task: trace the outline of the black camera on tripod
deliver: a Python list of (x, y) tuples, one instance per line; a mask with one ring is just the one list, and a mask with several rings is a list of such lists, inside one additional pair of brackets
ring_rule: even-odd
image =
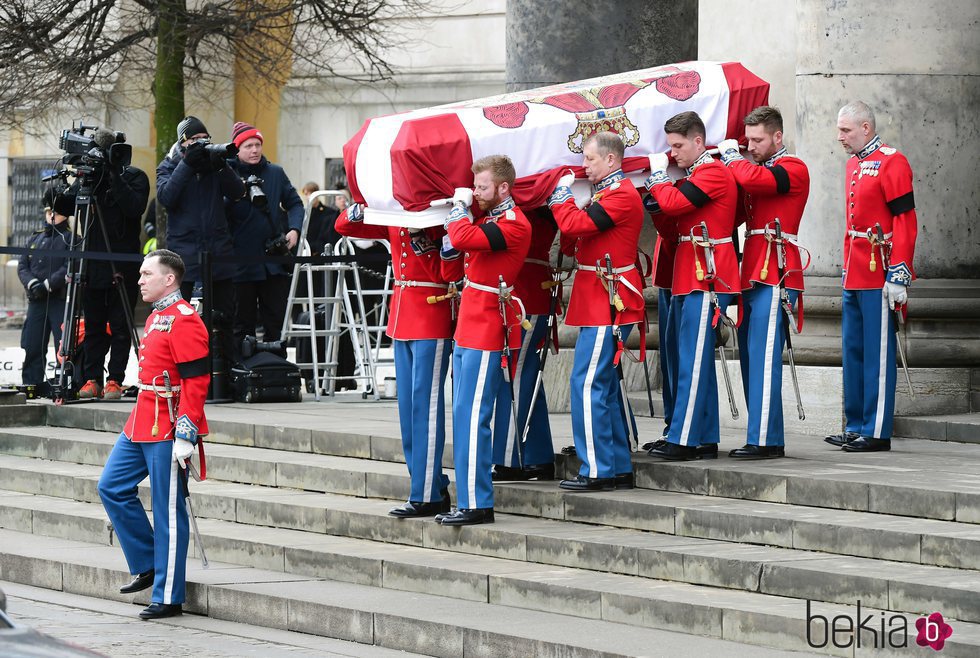
[(59, 140), (59, 147), (65, 154), (61, 161), (68, 166), (97, 168), (107, 163), (120, 168), (130, 165), (132, 156), (132, 146), (126, 143), (125, 133), (102, 130), (95, 126), (81, 125), (63, 130)]

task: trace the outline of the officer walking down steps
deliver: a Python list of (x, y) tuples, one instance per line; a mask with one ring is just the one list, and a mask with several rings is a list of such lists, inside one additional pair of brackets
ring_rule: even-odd
[[(208, 332), (197, 313), (181, 298), (180, 287), (184, 273), (183, 260), (173, 251), (157, 250), (148, 254), (141, 265), (139, 283), (142, 300), (153, 304), (139, 349), (139, 394), (137, 402), (111, 452), (97, 487), (135, 580), (119, 589), (123, 593), (133, 593), (153, 586), (151, 604), (138, 615), (144, 620), (180, 615), (185, 597), (185, 567), (188, 544), (188, 518), (184, 500), (187, 490), (187, 463), (199, 439), (208, 433), (203, 407), (209, 383)], [(138, 484), (149, 475), (153, 517), (152, 529), (137, 494)], [(204, 472), (203, 449), (199, 448)]]

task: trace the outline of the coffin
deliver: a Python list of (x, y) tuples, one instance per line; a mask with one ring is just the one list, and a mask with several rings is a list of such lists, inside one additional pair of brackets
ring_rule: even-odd
[[(669, 151), (662, 125), (672, 116), (687, 109), (698, 112), (705, 124), (707, 145), (744, 136), (743, 118), (753, 109), (768, 102), (769, 84), (738, 63), (684, 62), (369, 119), (344, 147), (345, 168), (353, 199), (366, 205), (365, 220), (369, 223), (421, 227), (441, 224), (448, 210), (446, 202), (455, 188), (473, 186), (472, 162), (487, 155), (504, 154), (511, 158), (518, 174), (512, 195), (520, 206), (530, 208), (544, 204), (561, 174), (570, 169), (583, 179), (582, 143), (590, 134), (607, 129), (619, 133), (626, 143), (624, 169), (639, 186), (648, 167), (647, 154)], [(577, 196), (590, 194), (586, 181), (573, 187)]]

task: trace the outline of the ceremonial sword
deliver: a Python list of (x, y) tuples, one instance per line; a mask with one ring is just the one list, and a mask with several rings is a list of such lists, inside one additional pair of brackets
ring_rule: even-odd
[[(503, 324), (503, 348), (501, 358), (501, 366), (504, 378), (509, 387), (511, 400), (512, 421), (514, 430), (516, 436), (518, 424), (518, 411), (514, 385), (510, 369), (511, 352), (509, 344), (509, 328), (507, 320), (507, 296), (506, 285), (502, 274), (498, 282), (498, 304)], [(523, 453), (519, 444), (516, 450), (518, 458), (519, 466), (523, 471)]]
[[(184, 486), (184, 495), (185, 505), (192, 530), (195, 540), (195, 544), (199, 548), (201, 556), (202, 568), (206, 569), (209, 568), (209, 564), (193, 510), (189, 492), (188, 475), (188, 469), (193, 469), (192, 465), (188, 459), (181, 469), (183, 472), (180, 479)], [(166, 398), (169, 416), (171, 421), (171, 428), (175, 427), (176, 418), (173, 403), (173, 391), (168, 370), (164, 370), (162, 374), (166, 393)], [(178, 464), (179, 467), (183, 466)]]
[[(615, 320), (616, 314), (625, 308), (614, 283), (615, 277), (610, 254), (606, 252), (605, 257), (606, 286), (609, 298), (612, 333), (615, 340), (614, 351), (614, 362), (624, 409), (628, 417), (631, 440), (629, 439), (631, 451), (636, 452), (639, 446), (638, 430), (634, 414), (627, 394), (622, 361), (616, 362), (615, 355), (622, 347), (623, 343), (621, 329)], [(602, 272), (601, 262), (597, 261), (596, 265), (597, 271)]]
[[(716, 269), (712, 245), (706, 224), (703, 220), (700, 224), (702, 236), (702, 241), (701, 245), (705, 252), (707, 274), (706, 279), (708, 284), (709, 298), (714, 307), (718, 318), (717, 323), (713, 318), (712, 322), (717, 338), (721, 338), (721, 325), (727, 320), (727, 316), (722, 314), (720, 305), (715, 288)], [(739, 414), (730, 378), (724, 344), (719, 341), (717, 345), (723, 372), (723, 377), (729, 402), (732, 419), (738, 419)], [(731, 334), (735, 345), (737, 346), (737, 337), (733, 328)], [(692, 245), (696, 250), (697, 244), (692, 241)]]
[(563, 258), (563, 254), (559, 251), (556, 269), (553, 271), (550, 282), (542, 282), (542, 286), (551, 285), (550, 302), (546, 333), (539, 357), (539, 365), (524, 427), (522, 433), (521, 444), (526, 443), (530, 427), (533, 411), (542, 385), (545, 366), (554, 325), (556, 321), (557, 305), (560, 288), (561, 267)]
[[(911, 381), (904, 347), (900, 330), (900, 326), (904, 327), (906, 321), (897, 304), (892, 311), (895, 321), (894, 329), (897, 349), (909, 392), (909, 397), (914, 399), (915, 396)], [(878, 240), (881, 245), (883, 265), (887, 276), (887, 270), (890, 264), (891, 248), (890, 243), (885, 252), (884, 232), (879, 222), (875, 228)]]
[[(798, 412), (798, 416), (801, 421), (805, 420), (805, 412), (802, 402), (795, 363), (794, 353), (791, 336), (792, 332), (790, 326), (793, 322), (792, 311), (788, 293), (785, 286), (785, 245), (782, 238), (780, 219), (774, 218), (775, 230), (776, 253), (779, 282), (780, 308), (783, 315), (786, 346)], [(792, 328), (796, 330), (795, 323)]]

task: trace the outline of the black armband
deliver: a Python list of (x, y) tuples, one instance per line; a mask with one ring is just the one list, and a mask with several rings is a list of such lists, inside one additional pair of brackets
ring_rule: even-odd
[(911, 191), (906, 194), (891, 200), (886, 203), (893, 216), (897, 216), (909, 211), (915, 209), (915, 205), (913, 192)]
[(702, 190), (689, 180), (685, 180), (677, 187), (681, 194), (696, 208), (701, 208), (711, 201), (710, 197)]
[(594, 223), (597, 229), (601, 232), (613, 228), (614, 224), (613, 220), (600, 203), (592, 203), (585, 212)]
[(769, 168), (775, 180), (776, 184), (776, 190), (777, 194), (785, 194), (789, 192), (791, 185), (789, 175), (781, 165), (777, 164)]
[(499, 226), (495, 222), (480, 224), (480, 228), (487, 238), (491, 251), (501, 251), (506, 250), (507, 246), (504, 236)]
[(206, 356), (189, 362), (176, 363), (177, 369), (182, 379), (205, 375), (210, 373), (210, 356)]

